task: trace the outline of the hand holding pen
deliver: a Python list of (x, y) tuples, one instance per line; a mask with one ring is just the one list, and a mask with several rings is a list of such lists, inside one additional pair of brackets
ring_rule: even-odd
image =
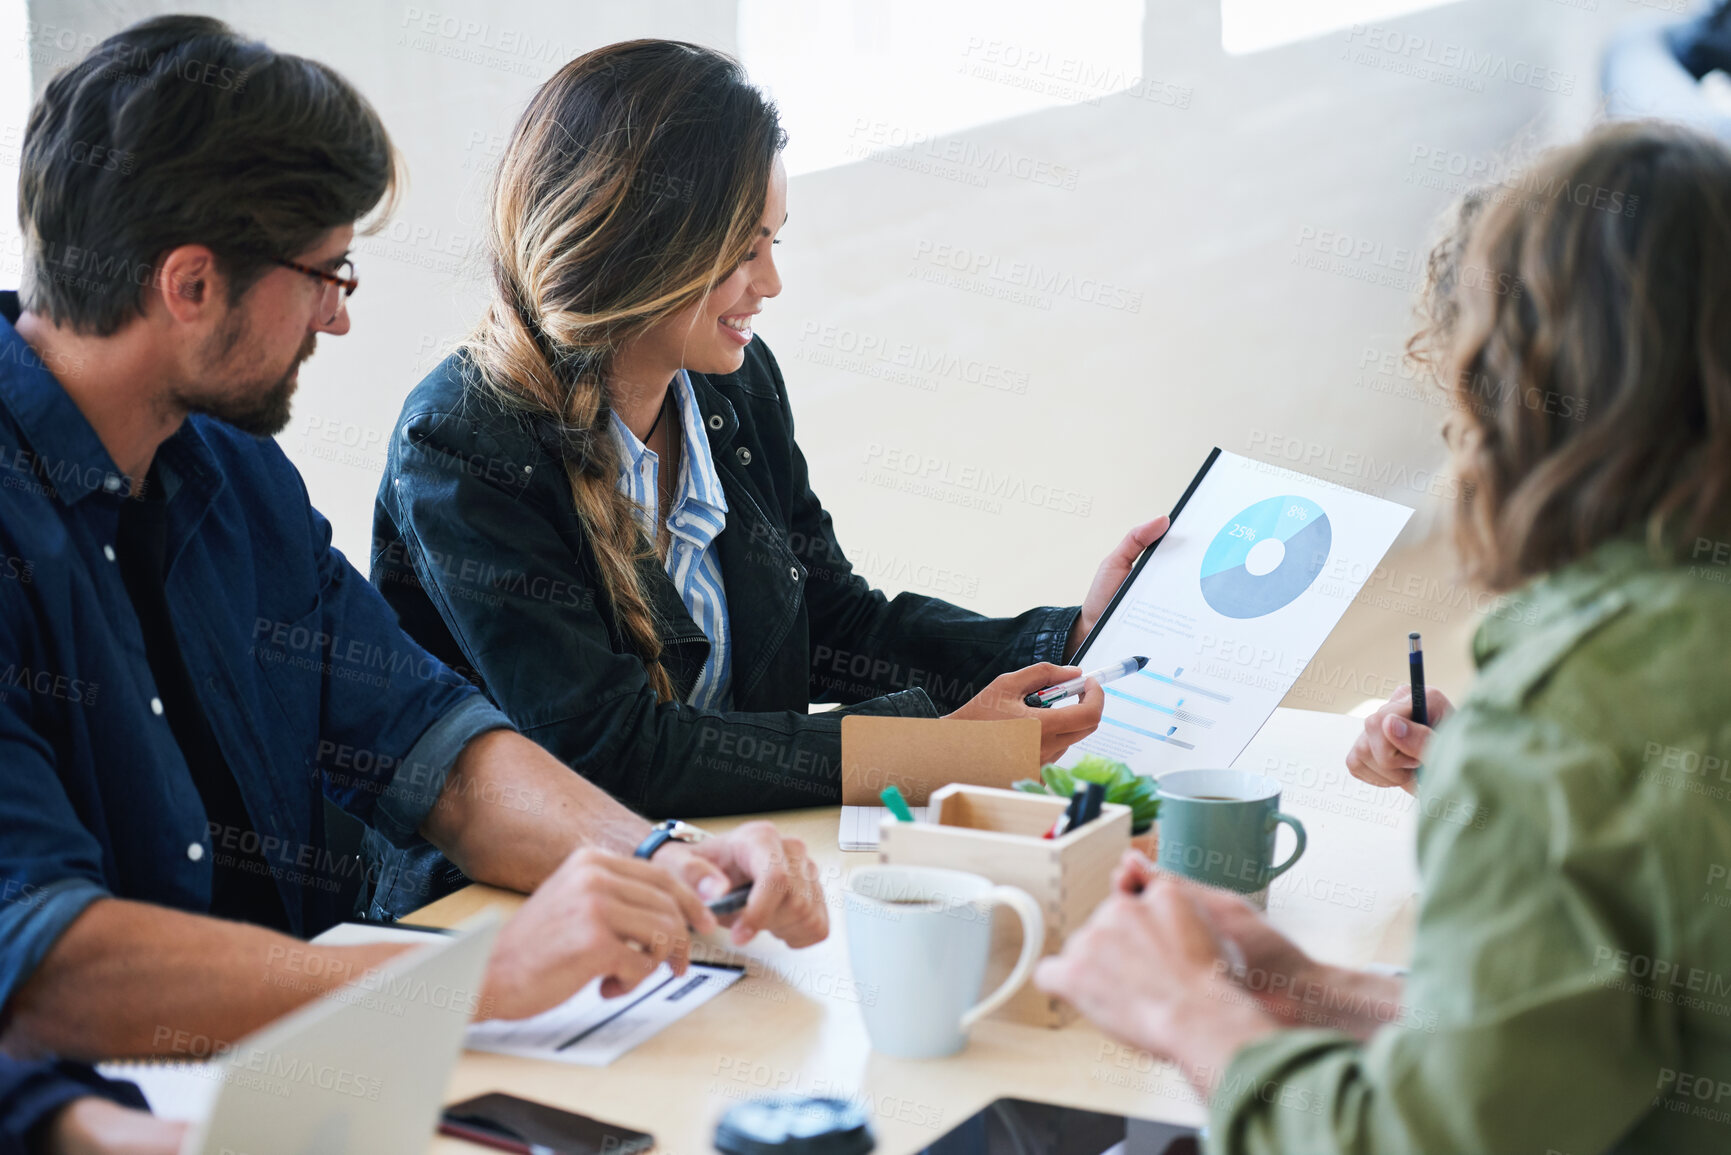
[(1057, 683), (1025, 696), (1024, 705), (1036, 708), (1047, 708), (1071, 696), (1081, 695), (1088, 681), (1092, 680), (1103, 686), (1108, 683), (1138, 672), (1148, 664), (1148, 657), (1134, 656)]
[[(1348, 769), (1354, 777), (1375, 786), (1397, 787), (1416, 794), (1416, 774), (1435, 726), (1454, 709), (1449, 700), (1440, 690), (1423, 686), (1422, 652), (1409, 636), (1409, 667), (1420, 692), (1416, 700), (1411, 686), (1402, 686), (1388, 702), (1365, 720), (1364, 732), (1359, 736), (1346, 759)], [(1416, 652), (1422, 656), (1415, 662), (1410, 655)], [(1420, 709), (1414, 710), (1415, 700), (1420, 703)]]
[(1001, 720), (1013, 718), (1033, 718), (1040, 723), (1040, 763), (1055, 761), (1071, 745), (1092, 733), (1100, 721), (1105, 695), (1097, 683), (1082, 692), (1074, 704), (1057, 710), (1030, 707), (1025, 702), (1029, 696), (1050, 688), (1078, 672), (1074, 667), (1063, 667), (1050, 663), (1039, 663), (1025, 668), (1000, 675), (960, 708), (945, 716), (959, 720)]

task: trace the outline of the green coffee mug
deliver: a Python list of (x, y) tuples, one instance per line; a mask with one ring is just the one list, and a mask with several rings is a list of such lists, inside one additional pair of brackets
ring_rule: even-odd
[[(1305, 829), (1298, 819), (1279, 811), (1280, 781), (1248, 771), (1195, 769), (1168, 772), (1155, 779), (1160, 800), (1158, 866), (1162, 870), (1209, 885), (1252, 896), (1264, 891), (1271, 882), (1295, 864), (1308, 845)], [(1291, 828), (1297, 840), (1291, 855), (1277, 866), (1274, 861), (1277, 830), (1282, 823)]]

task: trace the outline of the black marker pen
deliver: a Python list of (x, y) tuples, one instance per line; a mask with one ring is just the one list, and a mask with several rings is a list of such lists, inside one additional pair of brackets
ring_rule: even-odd
[(1412, 700), (1411, 719), (1415, 724), (1428, 727), (1428, 712), (1425, 697), (1426, 693), (1421, 638), (1419, 632), (1411, 632), (1409, 636), (1409, 660)]

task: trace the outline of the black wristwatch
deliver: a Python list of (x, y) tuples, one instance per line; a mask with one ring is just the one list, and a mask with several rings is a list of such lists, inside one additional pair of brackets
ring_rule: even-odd
[(634, 852), (634, 857), (649, 860), (667, 841), (695, 844), (707, 838), (708, 834), (695, 826), (679, 820), (665, 820), (653, 826), (650, 834), (640, 843)]

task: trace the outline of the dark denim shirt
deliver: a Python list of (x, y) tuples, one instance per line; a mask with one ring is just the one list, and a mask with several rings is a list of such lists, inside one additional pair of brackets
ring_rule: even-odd
[(143, 1095), (133, 1084), (105, 1079), (87, 1065), (65, 1062), (24, 1062), (0, 1055), (0, 1155), (30, 1155), (42, 1149), (43, 1129), (62, 1108), (83, 1097), (96, 1096), (140, 1110), (148, 1109)]
[[(328, 866), (321, 794), (396, 844), (411, 844), (461, 746), (480, 732), (510, 724), (482, 695), (403, 634), (387, 604), (330, 543), (330, 525), (310, 505), (301, 477), (274, 442), (195, 416), (162, 445), (156, 457), (169, 503), (167, 601), (188, 674), (240, 791), (294, 929), (304, 935), (336, 920), (334, 892), (309, 882)], [(17, 295), (0, 295), (0, 723), (0, 1005), (10, 999), (64, 930), (94, 899), (108, 895), (202, 913), (209, 908), (213, 855), (233, 851), (227, 830), (213, 830), (158, 699), (140, 629), (112, 548), (127, 482), (76, 405), (16, 331)]]

